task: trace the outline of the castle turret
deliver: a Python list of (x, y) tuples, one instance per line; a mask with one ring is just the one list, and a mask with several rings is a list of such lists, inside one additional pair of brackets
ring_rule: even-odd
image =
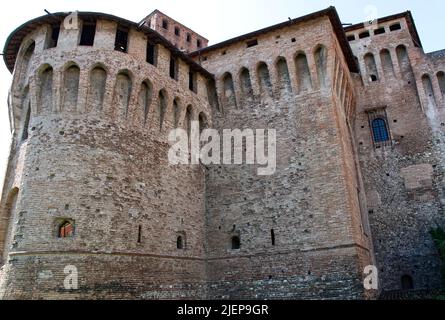
[[(97, 13), (74, 13), (69, 15), (61, 13), (41, 17), (27, 22), (11, 34), (5, 48), (5, 61), (9, 69), (14, 72), (10, 108), (13, 130), (13, 139), (2, 204), (0, 237), (1, 273), (0, 297), (8, 299), (41, 298), (205, 298), (204, 233), (204, 172), (202, 166), (170, 166), (168, 162), (168, 134), (172, 128), (189, 126), (189, 122), (202, 117), (211, 122), (206, 85), (212, 76), (151, 29), (113, 16)], [(75, 270), (78, 277), (77, 290), (72, 290), (74, 281), (67, 288), (66, 279)]]

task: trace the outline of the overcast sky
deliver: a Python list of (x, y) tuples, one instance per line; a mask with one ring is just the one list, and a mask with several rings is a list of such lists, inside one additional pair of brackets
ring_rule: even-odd
[[(379, 0), (375, 1), (365, 0), (339, 0), (335, 1), (313, 0), (159, 0), (150, 1), (126, 0), (46, 0), (34, 1), (17, 0), (4, 2), (0, 14), (0, 41), (2, 48), (10, 32), (28, 20), (45, 14), (44, 9), (54, 12), (85, 11), (95, 11), (113, 14), (134, 21), (138, 22), (155, 9), (158, 9), (209, 39), (212, 44), (287, 20), (289, 16), (294, 18), (332, 6), (336, 6), (343, 23), (357, 23), (365, 21), (374, 16), (381, 17), (408, 10), (412, 11), (426, 52), (436, 51), (445, 48), (445, 38), (442, 33), (443, 27), (438, 25), (443, 21), (443, 12), (445, 12), (445, 2), (441, 0)], [(10, 138), (9, 123), (7, 107), (7, 95), (12, 77), (2, 61), (0, 63), (0, 190), (3, 183), (3, 177), (9, 150)]]

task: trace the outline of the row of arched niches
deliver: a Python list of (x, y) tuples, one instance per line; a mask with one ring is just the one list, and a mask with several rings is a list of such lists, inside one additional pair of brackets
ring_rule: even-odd
[(10, 102), (13, 107), (14, 126), (16, 131), (26, 135), (30, 121), (35, 117), (59, 113), (82, 114), (94, 114), (131, 127), (131, 129), (147, 130), (168, 135), (170, 129), (181, 127), (188, 130), (192, 121), (199, 121), (202, 127), (210, 124), (210, 107), (206, 96), (201, 96), (189, 90), (183, 90), (178, 82), (162, 75), (154, 66), (138, 62), (124, 53), (104, 51), (94, 51), (95, 59), (90, 59), (87, 50), (84, 55), (80, 52), (54, 54), (56, 49), (48, 49), (39, 55), (34, 53), (35, 43), (31, 42), (19, 57), (14, 76)]

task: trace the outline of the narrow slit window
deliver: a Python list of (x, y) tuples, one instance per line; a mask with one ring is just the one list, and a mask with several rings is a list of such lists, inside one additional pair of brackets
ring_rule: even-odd
[(79, 45), (84, 46), (93, 46), (94, 44), (95, 35), (96, 31), (96, 22), (90, 22), (88, 23), (84, 23), (82, 27), (81, 37)]
[(275, 233), (274, 229), (271, 229), (271, 240), (272, 246), (275, 246), (276, 242), (275, 235)]
[(128, 30), (123, 28), (118, 28), (116, 32), (115, 45), (115, 50), (118, 51), (122, 52), (127, 53), (128, 47)]
[(138, 241), (137, 239), (138, 244), (141, 244), (142, 242), (142, 227), (143, 226), (139, 225), (138, 230)]

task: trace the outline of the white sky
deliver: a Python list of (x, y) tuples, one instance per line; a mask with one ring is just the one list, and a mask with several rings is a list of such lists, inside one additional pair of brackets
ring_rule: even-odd
[[(380, 17), (408, 10), (412, 11), (425, 51), (429, 52), (445, 48), (445, 37), (443, 37), (441, 23), (445, 9), (445, 2), (441, 0), (430, 0), (426, 1), (412, 0), (338, 0), (334, 1), (316, 0), (155, 0), (151, 1), (125, 0), (48, 0), (34, 1), (16, 0), (11, 2), (7, 1), (3, 2), (0, 12), (0, 44), (2, 48), (9, 34), (26, 21), (45, 14), (43, 10), (47, 8), (50, 12), (69, 11), (94, 11), (112, 14), (137, 22), (156, 9), (160, 10), (209, 39), (212, 44), (284, 21), (290, 17), (294, 18), (332, 6), (336, 6), (343, 23), (356, 23), (368, 20), (374, 11)], [(3, 177), (8, 156), (11, 136), (9, 129), (9, 123), (7, 105), (7, 96), (12, 76), (0, 60), (0, 190), (3, 184)]]

